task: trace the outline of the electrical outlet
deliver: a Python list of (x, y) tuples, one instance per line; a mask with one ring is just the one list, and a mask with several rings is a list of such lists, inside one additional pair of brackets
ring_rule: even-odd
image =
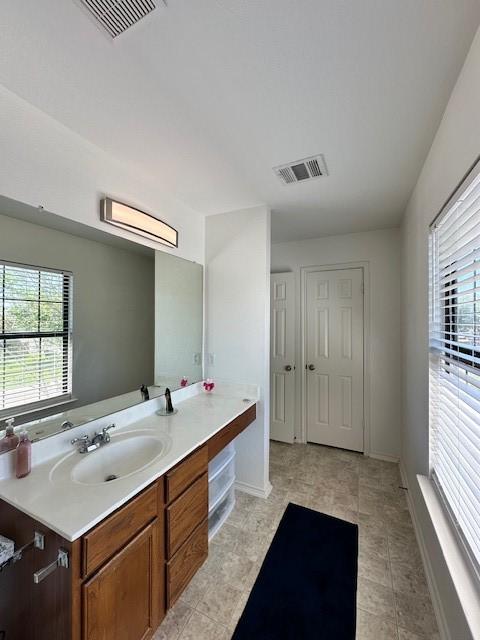
[(213, 353), (209, 353), (208, 356), (208, 363), (210, 366), (214, 366), (215, 364), (215, 354)]

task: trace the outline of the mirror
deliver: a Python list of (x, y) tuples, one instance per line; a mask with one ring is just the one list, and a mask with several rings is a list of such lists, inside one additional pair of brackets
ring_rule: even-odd
[(178, 384), (187, 384), (202, 380), (203, 309), (203, 266), (173, 257), (167, 253), (156, 251), (155, 256), (155, 383), (158, 387), (178, 388)]
[(164, 394), (166, 386), (173, 390), (202, 380), (203, 314), (203, 269), (200, 265), (10, 199), (0, 196), (0, 437), (4, 436), (5, 418), (14, 417), (16, 430), (22, 425), (34, 441), (144, 401), (140, 386), (147, 385), (150, 399)]

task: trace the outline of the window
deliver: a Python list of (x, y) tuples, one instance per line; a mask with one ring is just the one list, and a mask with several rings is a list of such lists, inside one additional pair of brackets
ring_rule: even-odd
[(72, 277), (70, 273), (0, 261), (0, 416), (21, 414), (71, 399), (71, 291)]
[(430, 461), (431, 477), (445, 504), (464, 549), (472, 561), (477, 573), (480, 568), (480, 162), (464, 180), (431, 227), (430, 264)]

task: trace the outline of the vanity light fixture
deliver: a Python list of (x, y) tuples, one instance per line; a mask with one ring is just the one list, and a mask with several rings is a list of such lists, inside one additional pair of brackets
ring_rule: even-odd
[(114, 200), (110, 198), (104, 198), (101, 202), (101, 209), (100, 216), (102, 221), (127, 230), (165, 245), (176, 248), (178, 247), (178, 231), (166, 223), (152, 215), (130, 206)]

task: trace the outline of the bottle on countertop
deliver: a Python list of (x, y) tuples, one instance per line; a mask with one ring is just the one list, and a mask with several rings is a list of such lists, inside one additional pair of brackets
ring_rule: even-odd
[(28, 437), (28, 433), (25, 430), (20, 433), (20, 441), (17, 447), (16, 454), (16, 478), (22, 478), (28, 475), (31, 470), (31, 442)]
[(4, 437), (0, 441), (0, 453), (10, 451), (16, 448), (19, 442), (19, 437), (14, 432), (14, 418), (10, 418), (5, 421), (6, 423), (6, 431)]

